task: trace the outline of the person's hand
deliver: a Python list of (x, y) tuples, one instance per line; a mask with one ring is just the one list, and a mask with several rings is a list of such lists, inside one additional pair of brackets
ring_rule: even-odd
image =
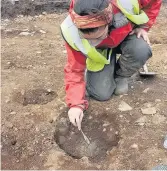
[(129, 35), (137, 34), (135, 35), (137, 35), (137, 39), (138, 38), (142, 37), (148, 44), (149, 45), (150, 45), (150, 41), (148, 36), (148, 32), (145, 30), (141, 28), (137, 28), (133, 30)]
[(75, 126), (77, 126), (80, 131), (81, 129), (81, 124), (84, 114), (83, 115), (83, 110), (79, 108), (75, 107), (73, 107), (69, 109), (68, 114), (70, 122)]

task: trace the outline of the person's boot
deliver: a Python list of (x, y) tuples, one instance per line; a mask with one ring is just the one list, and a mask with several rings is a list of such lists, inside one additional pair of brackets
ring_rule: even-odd
[(116, 88), (114, 92), (115, 95), (120, 95), (127, 94), (128, 90), (128, 78), (122, 77), (118, 77), (115, 79), (116, 87)]

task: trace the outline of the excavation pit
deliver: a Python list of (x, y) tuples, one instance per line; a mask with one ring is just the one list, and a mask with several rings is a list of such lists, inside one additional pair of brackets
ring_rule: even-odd
[(97, 161), (102, 159), (106, 156), (107, 152), (107, 151), (111, 151), (113, 147), (118, 145), (119, 140), (118, 129), (115, 123), (107, 121), (107, 116), (105, 121), (103, 119), (96, 116), (94, 117), (96, 118), (91, 117), (86, 114), (83, 120), (82, 125), (82, 130), (89, 140), (90, 144), (87, 143), (84, 138), (81, 132), (69, 122), (68, 116), (66, 112), (64, 112), (57, 120), (56, 127), (54, 135), (54, 139), (61, 149), (62, 149), (70, 156), (76, 159), (79, 159), (83, 157), (87, 157), (91, 160), (97, 160)]

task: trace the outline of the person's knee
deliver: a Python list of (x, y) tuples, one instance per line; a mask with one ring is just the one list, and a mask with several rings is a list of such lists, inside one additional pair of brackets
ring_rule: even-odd
[(98, 92), (100, 93), (96, 94), (96, 98), (95, 96), (96, 100), (101, 101), (106, 101), (110, 99), (113, 93), (114, 92), (107, 92), (109, 93), (105, 92)]
[(143, 39), (144, 38), (139, 38), (138, 40), (138, 37), (135, 41), (135, 45), (134, 43), (135, 46), (132, 45), (131, 49), (131, 53), (136, 61), (137, 61), (144, 65), (147, 60), (152, 56), (152, 51), (150, 47)]
[(115, 87), (113, 88), (112, 88), (109, 90), (98, 90), (90, 91), (88, 88), (87, 91), (89, 95), (90, 96), (96, 100), (101, 101), (106, 101), (110, 99), (114, 91)]

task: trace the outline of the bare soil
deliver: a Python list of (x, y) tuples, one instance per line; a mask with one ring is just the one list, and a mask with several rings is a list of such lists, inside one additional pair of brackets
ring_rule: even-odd
[[(159, 16), (157, 22), (150, 32), (150, 36), (153, 52), (153, 56), (148, 64), (149, 70), (157, 72), (157, 76), (153, 78), (142, 78), (130, 83), (130, 90), (128, 95), (120, 96), (113, 96), (108, 102), (98, 102), (91, 99), (89, 108), (85, 115), (83, 123), (83, 132), (91, 139), (95, 138), (97, 151), (93, 149), (91, 152), (96, 154), (92, 156), (85, 148), (86, 144), (80, 132), (67, 124), (70, 128), (61, 140), (56, 137), (57, 133), (62, 133), (57, 126), (63, 117), (66, 121), (67, 110), (64, 101), (65, 97), (63, 75), (63, 68), (66, 62), (66, 54), (60, 32), (59, 26), (67, 14), (52, 14), (36, 16), (18, 17), (12, 20), (2, 20), (2, 46), (1, 50), (2, 56), (1, 66), (2, 74), (2, 114), (1, 141), (2, 169), (16, 170), (55, 169), (79, 169), (83, 170), (90, 169), (115, 169), (119, 170), (124, 169), (151, 169), (155, 166), (161, 164), (167, 164), (167, 152), (163, 146), (163, 140), (167, 132), (167, 45), (166, 38), (167, 32), (166, 28), (167, 22), (167, 7), (164, 3)], [(110, 133), (110, 126), (114, 129), (111, 135), (115, 137), (114, 131), (118, 131), (118, 142), (114, 143), (108, 144), (107, 134)], [(131, 106), (133, 110), (125, 111), (120, 111), (119, 106), (122, 100)], [(142, 108), (154, 108), (154, 114), (142, 114)], [(108, 123), (110, 124), (105, 130), (103, 125)], [(75, 133), (70, 137), (71, 131)], [(66, 149), (66, 153), (61, 149)], [(73, 158), (71, 154), (76, 154)], [(78, 148), (83, 146), (83, 149)], [(23, 31), (25, 33), (20, 35)], [(77, 147), (79, 150), (75, 151)]]
[(69, 0), (2, 0), (1, 3), (1, 16), (4, 18), (12, 18), (17, 16), (18, 15), (32, 15), (30, 16), (38, 15), (42, 13), (46, 13), (44, 14), (51, 13), (58, 13), (67, 12), (67, 11), (69, 7)]

